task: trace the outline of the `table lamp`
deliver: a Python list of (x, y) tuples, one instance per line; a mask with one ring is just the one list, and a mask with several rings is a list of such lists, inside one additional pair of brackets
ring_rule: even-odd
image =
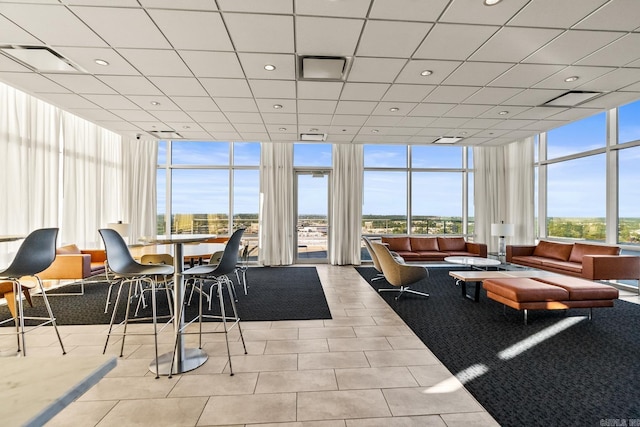
[(502, 220), (501, 223), (495, 223), (491, 224), (491, 236), (499, 236), (498, 247), (498, 256), (505, 256), (506, 252), (505, 237), (514, 235), (514, 224), (506, 224)]
[(130, 225), (127, 223), (123, 223), (122, 221), (118, 221), (118, 222), (113, 223), (109, 223), (108, 222), (107, 227), (116, 231), (117, 232), (124, 238), (128, 237), (129, 233), (129, 229)]

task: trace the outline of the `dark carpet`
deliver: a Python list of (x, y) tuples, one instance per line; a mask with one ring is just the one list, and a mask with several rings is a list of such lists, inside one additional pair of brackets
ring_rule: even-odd
[[(614, 308), (594, 309), (592, 322), (587, 319), (588, 309), (574, 309), (567, 311), (530, 311), (528, 326), (523, 325), (522, 313), (508, 308), (504, 313), (502, 305), (487, 298), (483, 289), (478, 303), (465, 299), (446, 268), (430, 268), (430, 277), (411, 287), (429, 292), (429, 299), (408, 295), (395, 302), (393, 292), (382, 292), (382, 296), (418, 336), (502, 426), (623, 426), (640, 425), (640, 306), (616, 299)], [(370, 282), (376, 271), (370, 267), (358, 267), (359, 273)], [(540, 341), (521, 351), (505, 352), (506, 349), (517, 349), (516, 344), (526, 344), (528, 339)], [(381, 279), (372, 284), (373, 288), (393, 287)], [(566, 329), (553, 334), (553, 329), (568, 324)], [(471, 283), (469, 293), (475, 288)]]
[[(260, 321), (330, 319), (331, 314), (315, 267), (251, 267), (247, 271), (248, 295), (244, 295), (243, 287), (236, 283), (238, 298), (237, 307), (239, 316), (242, 321)], [(104, 310), (108, 287), (106, 283), (85, 283), (85, 296), (50, 296), (49, 300), (58, 323), (62, 325), (104, 324), (110, 323), (111, 309), (107, 315)], [(25, 313), (29, 316), (40, 316), (46, 313), (41, 297), (33, 297), (34, 307), (30, 308), (25, 302)], [(168, 314), (168, 305), (165, 292), (160, 290), (157, 294), (158, 315)], [(192, 319), (197, 313), (197, 293), (195, 293), (191, 304), (186, 306), (185, 319)], [(63, 292), (79, 292), (79, 285), (72, 284), (50, 291), (47, 295)], [(144, 296), (149, 304), (147, 309), (141, 310), (138, 317), (151, 316), (150, 293)], [(207, 311), (206, 300), (204, 306), (206, 314), (216, 314), (220, 312), (218, 302), (214, 291), (214, 302), (211, 313)], [(8, 319), (10, 315), (6, 306), (1, 306), (0, 311), (0, 320)], [(124, 303), (122, 300), (117, 315), (118, 321), (124, 318)], [(227, 302), (226, 307), (227, 313), (231, 312), (231, 306)], [(110, 301), (115, 301), (116, 286)]]

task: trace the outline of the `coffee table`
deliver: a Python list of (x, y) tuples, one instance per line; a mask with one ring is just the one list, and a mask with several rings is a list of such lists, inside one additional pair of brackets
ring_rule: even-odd
[[(459, 256), (450, 256), (444, 258), (444, 261), (450, 263), (464, 265), (476, 270), (474, 272), (478, 272), (477, 270), (481, 270), (481, 272), (485, 272), (490, 267), (498, 267), (501, 263), (499, 260), (481, 257)], [(455, 284), (461, 286), (462, 295), (477, 302), (479, 301), (479, 293), (480, 287), (478, 283), (476, 285), (475, 292), (473, 297), (467, 294), (466, 281), (464, 280), (457, 279)]]
[[(498, 271), (478, 270), (456, 271), (450, 271), (448, 274), (456, 279), (456, 284), (461, 286), (463, 296), (476, 302), (479, 301), (480, 290), (482, 281), (487, 279), (504, 278), (513, 278), (517, 277), (524, 278), (546, 277), (561, 276), (560, 274), (547, 271), (529, 269), (531, 270), (516, 270), (512, 271), (502, 270)], [(475, 291), (473, 296), (467, 294), (466, 287), (467, 282), (475, 282)]]

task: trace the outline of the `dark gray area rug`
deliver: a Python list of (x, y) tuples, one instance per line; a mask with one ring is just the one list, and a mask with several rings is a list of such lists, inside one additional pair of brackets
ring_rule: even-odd
[[(237, 307), (241, 321), (261, 321), (331, 319), (331, 314), (315, 267), (251, 267), (247, 271), (248, 295), (244, 295), (243, 287), (236, 284), (238, 298)], [(104, 310), (108, 288), (108, 283), (87, 283), (85, 287), (85, 296), (49, 296), (49, 300), (58, 323), (62, 325), (109, 324), (111, 313), (105, 315)], [(34, 307), (28, 307), (25, 302), (25, 313), (29, 316), (41, 316), (47, 314), (41, 297), (33, 297)], [(167, 298), (164, 291), (158, 291), (157, 296), (158, 315), (168, 314)], [(191, 304), (185, 308), (185, 319), (192, 319), (197, 313), (197, 293), (195, 293)], [(79, 286), (71, 284), (47, 293), (52, 295), (58, 292), (79, 292)], [(139, 312), (139, 318), (151, 315), (150, 300), (150, 293), (145, 296), (149, 306)], [(209, 313), (204, 303), (205, 314), (216, 314), (220, 312), (218, 300), (216, 298)], [(10, 315), (6, 306), (1, 306), (0, 311), (0, 320), (8, 319)], [(124, 297), (117, 313), (117, 320), (124, 319)], [(114, 302), (117, 287), (115, 287), (110, 301)], [(231, 307), (227, 302), (226, 309), (229, 314)], [(134, 311), (137, 298), (131, 303)]]
[[(574, 309), (567, 311), (531, 311), (528, 325), (523, 324), (522, 313), (508, 308), (504, 313), (502, 305), (487, 298), (483, 289), (478, 303), (465, 299), (446, 268), (430, 268), (430, 277), (411, 287), (431, 294), (429, 299), (407, 295), (396, 302), (393, 292), (382, 292), (382, 296), (419, 337), (502, 426), (623, 426), (640, 425), (640, 305), (617, 300), (613, 308), (594, 309), (592, 321), (587, 320), (588, 309)], [(358, 267), (359, 273), (370, 282), (376, 272), (372, 267)], [(375, 289), (393, 287), (383, 280), (371, 284)]]

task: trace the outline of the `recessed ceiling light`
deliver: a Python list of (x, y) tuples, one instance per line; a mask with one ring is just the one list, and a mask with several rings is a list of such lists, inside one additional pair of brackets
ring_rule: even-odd
[(389, 111), (392, 112), (398, 112), (399, 110), (399, 108), (397, 107), (393, 107), (389, 108)]
[(316, 128), (312, 128), (308, 131), (311, 132), (318, 132), (318, 129)]
[(572, 76), (565, 78), (564, 81), (567, 82), (573, 82), (578, 80), (580, 78), (577, 76)]
[(272, 108), (277, 109), (281, 109), (284, 107), (280, 104), (276, 104), (272, 106), (274, 107)]
[(488, 6), (492, 6), (497, 4), (501, 2), (503, 0), (484, 0), (484, 5)]
[(280, 127), (279, 130), (280, 131), (285, 131), (288, 129), (284, 127)]
[(422, 76), (428, 76), (433, 74), (433, 71), (431, 70), (424, 70), (419, 74)]
[(374, 133), (378, 133), (380, 131), (378, 129), (374, 129), (370, 132)]
[(265, 70), (269, 71), (273, 71), (277, 68), (273, 65), (271, 64), (266, 64), (264, 67)]
[(156, 106), (160, 105), (160, 103), (156, 101), (151, 101), (150, 104)]
[(182, 126), (183, 129), (190, 129), (190, 126), (186, 125)]
[(109, 62), (103, 59), (95, 59), (94, 62), (99, 65), (103, 66), (107, 66), (110, 65)]
[(509, 112), (505, 110), (506, 111), (501, 111), (497, 114), (502, 115), (507, 115)]

